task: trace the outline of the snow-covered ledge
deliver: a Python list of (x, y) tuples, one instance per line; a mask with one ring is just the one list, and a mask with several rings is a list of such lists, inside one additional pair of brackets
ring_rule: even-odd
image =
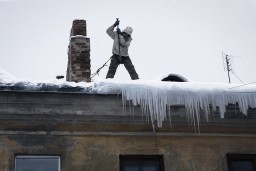
[(210, 109), (219, 110), (220, 118), (224, 118), (224, 114), (226, 110), (226, 106), (229, 104), (238, 104), (240, 111), (246, 116), (249, 108), (256, 108), (256, 84), (248, 84), (244, 85), (234, 84), (200, 83), (192, 82), (168, 82), (144, 80), (122, 81), (99, 79), (89, 83), (82, 82), (78, 83), (59, 80), (40, 82), (36, 82), (17, 80), (6, 79), (0, 79), (0, 90), (12, 90), (35, 91), (58, 91), (56, 92), (66, 91), (90, 94), (121, 94), (122, 96), (124, 106), (127, 101), (132, 101), (132, 105), (139, 106), (143, 109), (143, 113), (151, 118), (152, 123), (155, 121), (160, 128), (163, 121), (169, 119), (168, 115), (171, 116), (171, 110), (169, 110), (171, 106), (180, 105), (184, 105), (187, 112), (187, 118), (199, 122), (199, 113), (203, 108), (207, 120), (210, 110)]
[(144, 114), (149, 114), (152, 122), (156, 121), (158, 126), (161, 127), (164, 120), (168, 119), (167, 115), (171, 116), (171, 110), (169, 110), (171, 106), (180, 105), (185, 105), (188, 119), (196, 121), (199, 123), (200, 119), (200, 109), (204, 110), (206, 119), (207, 121), (211, 108), (216, 111), (218, 109), (220, 114), (220, 118), (224, 118), (224, 114), (226, 111), (226, 106), (230, 104), (238, 104), (240, 112), (242, 112), (246, 117), (249, 108), (256, 108), (256, 84), (248, 84), (244, 85), (238, 84), (204, 83), (188, 82), (173, 82), (151, 81), (141, 80), (125, 82), (120, 82), (112, 80), (104, 80), (100, 81), (94, 81), (91, 92), (102, 94), (122, 93), (123, 105), (128, 101), (132, 101), (132, 105), (137, 106), (141, 106)]

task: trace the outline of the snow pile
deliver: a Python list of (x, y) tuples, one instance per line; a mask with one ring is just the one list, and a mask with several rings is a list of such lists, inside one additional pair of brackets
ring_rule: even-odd
[(14, 82), (12, 81), (16, 80), (15, 76), (14, 76), (6, 71), (0, 68), (0, 82), (6, 82), (4, 83)]
[(127, 101), (132, 102), (132, 105), (140, 105), (144, 114), (150, 116), (152, 123), (157, 122), (158, 127), (161, 127), (164, 120), (166, 120), (168, 115), (170, 115), (170, 107), (174, 105), (185, 105), (187, 112), (187, 117), (193, 121), (199, 123), (199, 113), (202, 108), (205, 112), (205, 117), (208, 118), (211, 106), (215, 110), (219, 110), (221, 118), (224, 118), (224, 114), (226, 110), (226, 105), (238, 103), (240, 111), (246, 115), (249, 107), (256, 108), (256, 84), (239, 85), (229, 84), (221, 84), (186, 82), (165, 82), (159, 81), (137, 80), (124, 82), (108, 79), (96, 80), (90, 83), (80, 82), (81, 83), (68, 82), (61, 80), (57, 80), (45, 82), (40, 82), (18, 81), (11, 75), (1, 70), (0, 71), (0, 90), (14, 90), (37, 91), (43, 91), (76, 92), (90, 94), (122, 94), (123, 102), (124, 106)]

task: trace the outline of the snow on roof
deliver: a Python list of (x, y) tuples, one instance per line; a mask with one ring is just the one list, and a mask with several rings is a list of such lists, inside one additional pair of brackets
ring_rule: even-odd
[(0, 83), (3, 82), (11, 82), (15, 80), (17, 80), (16, 77), (9, 73), (3, 69), (0, 68)]
[(189, 117), (195, 119), (199, 122), (199, 112), (202, 108), (205, 112), (205, 117), (208, 118), (211, 106), (215, 110), (218, 108), (220, 112), (220, 117), (224, 119), (224, 114), (226, 110), (226, 105), (238, 103), (240, 111), (246, 115), (249, 107), (256, 108), (256, 84), (239, 85), (237, 84), (198, 83), (192, 82), (168, 82), (144, 80), (119, 81), (110, 79), (98, 79), (91, 83), (79, 82), (81, 83), (67, 82), (62, 80), (58, 80), (43, 82), (35, 82), (15, 80), (10, 74), (4, 74), (1, 70), (0, 85), (0, 90), (12, 90), (35, 91), (47, 91), (76, 92), (90, 94), (122, 94), (123, 103), (131, 100), (133, 105), (140, 105), (144, 112), (144, 114), (149, 114), (151, 118), (152, 123), (156, 121), (158, 126), (161, 127), (163, 121), (167, 119), (169, 108), (174, 105), (185, 105)]
[(75, 38), (80, 38), (84, 39), (88, 37), (87, 36), (81, 35), (73, 35), (75, 36), (71, 36), (70, 39)]

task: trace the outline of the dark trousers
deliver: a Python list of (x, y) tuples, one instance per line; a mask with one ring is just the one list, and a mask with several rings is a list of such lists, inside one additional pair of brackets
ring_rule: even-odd
[(114, 54), (111, 58), (111, 62), (109, 68), (106, 78), (114, 78), (114, 76), (116, 72), (117, 68), (119, 65), (120, 64), (124, 64), (125, 67), (129, 73), (132, 80), (139, 79), (138, 74), (137, 74), (133, 65), (132, 62), (129, 57), (123, 57), (122, 55), (121, 59), (119, 59), (119, 55)]

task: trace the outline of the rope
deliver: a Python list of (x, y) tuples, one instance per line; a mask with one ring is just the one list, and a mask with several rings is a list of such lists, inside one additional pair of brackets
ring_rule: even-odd
[(108, 66), (105, 64), (107, 64), (109, 60), (111, 60), (112, 57), (109, 58), (111, 59), (109, 59), (103, 64), (104, 65), (97, 69), (97, 71), (95, 73), (91, 74), (91, 78), (90, 76), (91, 80), (94, 76), (99, 75), (100, 70), (106, 66)]

